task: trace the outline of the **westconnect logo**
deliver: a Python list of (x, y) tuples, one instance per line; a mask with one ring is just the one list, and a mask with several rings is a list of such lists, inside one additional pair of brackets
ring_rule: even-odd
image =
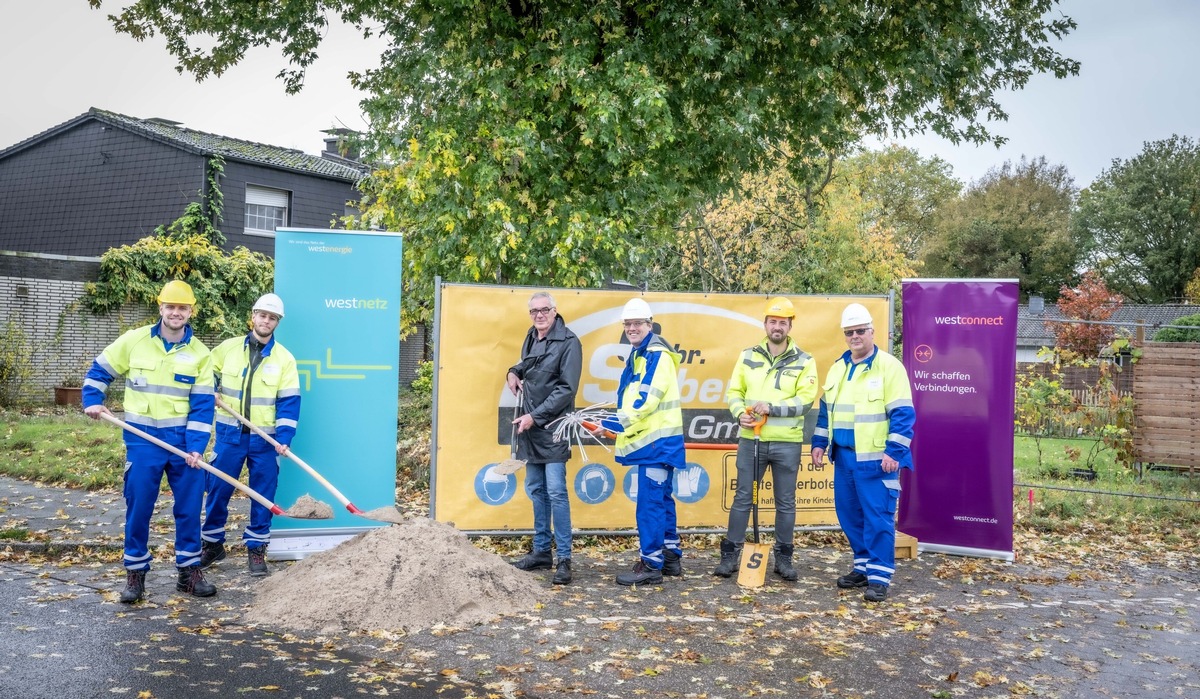
[(1000, 326), (1004, 325), (1004, 320), (1003, 316), (959, 316), (933, 316), (936, 325), (957, 325), (980, 326)]
[(387, 310), (388, 304), (388, 299), (373, 299), (343, 298), (338, 299), (332, 298), (327, 298), (324, 300), (326, 308), (334, 309), (357, 310)]

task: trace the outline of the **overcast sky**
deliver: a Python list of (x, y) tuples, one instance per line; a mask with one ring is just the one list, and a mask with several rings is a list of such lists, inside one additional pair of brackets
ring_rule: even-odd
[[(364, 125), (357, 103), (362, 96), (351, 89), (345, 73), (375, 66), (381, 45), (365, 42), (351, 28), (333, 28), (299, 96), (286, 96), (276, 74), (286, 65), (275, 47), (256, 50), (224, 76), (199, 83), (174, 71), (174, 63), (158, 38), (141, 43), (113, 31), (104, 16), (128, 3), (106, 0), (101, 11), (90, 10), (87, 0), (0, 0), (0, 19), (8, 31), (0, 47), (0, 91), (5, 97), (0, 113), (0, 148), (6, 147), (97, 107), (139, 118), (161, 117), (181, 122), (189, 128), (316, 153), (324, 146), (321, 130), (337, 126), (361, 129)], [(1116, 158), (1127, 159), (1141, 151), (1143, 143), (1177, 134), (1200, 138), (1200, 38), (1200, 0), (1065, 0), (1059, 8), (1080, 25), (1058, 48), (1083, 63), (1080, 76), (1072, 78), (1035, 77), (1024, 91), (1001, 98), (1010, 120), (993, 126), (1011, 141), (1003, 148), (952, 145), (932, 135), (906, 141), (923, 155), (938, 155), (952, 164), (956, 178), (973, 181), (1007, 159), (1044, 156), (1053, 164), (1065, 164), (1080, 188), (1087, 185)]]

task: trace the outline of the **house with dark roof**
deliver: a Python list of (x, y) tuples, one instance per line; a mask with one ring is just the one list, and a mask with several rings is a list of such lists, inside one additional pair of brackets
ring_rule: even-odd
[[(1037, 352), (1041, 347), (1054, 347), (1055, 339), (1051, 324), (1055, 321), (1069, 321), (1055, 304), (1046, 304), (1041, 297), (1033, 296), (1030, 303), (1018, 306), (1017, 347), (1017, 362), (1038, 362)], [(1200, 313), (1200, 306), (1192, 304), (1124, 304), (1118, 308), (1109, 320), (1118, 330), (1126, 332), (1132, 337), (1136, 337), (1138, 327), (1142, 327), (1146, 340), (1150, 340), (1159, 328), (1170, 325), (1179, 318)]]
[(188, 204), (206, 196), (215, 155), (224, 160), (223, 173), (217, 181), (224, 200), (223, 220), (215, 223), (227, 238), (226, 249), (242, 246), (273, 256), (276, 227), (329, 228), (335, 219), (353, 212), (348, 203), (359, 199), (355, 186), (367, 169), (337, 151), (338, 134), (332, 132), (322, 156), (184, 128), (180, 123), (161, 119), (140, 119), (94, 108), (86, 113), (0, 151), (0, 250), (96, 258), (112, 247), (133, 243), (180, 216)]

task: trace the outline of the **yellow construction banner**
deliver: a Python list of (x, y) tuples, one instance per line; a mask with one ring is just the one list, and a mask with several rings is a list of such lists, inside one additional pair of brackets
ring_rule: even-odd
[[(770, 297), (763, 295), (548, 289), (444, 284), (439, 289), (435, 335), (435, 392), (431, 507), (434, 518), (464, 531), (525, 532), (532, 530), (532, 506), (524, 491), (524, 468), (513, 474), (501, 474), (494, 466), (510, 457), (511, 426), (517, 401), (504, 384), (508, 368), (519, 362), (521, 344), (529, 328), (528, 300), (535, 291), (550, 291), (560, 316), (583, 343), (583, 366), (575, 409), (604, 404), (615, 410), (616, 393), (629, 347), (624, 341), (621, 314), (624, 303), (637, 295), (651, 304), (656, 331), (682, 356), (679, 378), (687, 452), (687, 469), (674, 472), (679, 527), (725, 529), (736, 486), (735, 453), (738, 427), (725, 402), (725, 391), (739, 352), (764, 340), (764, 310)], [(566, 466), (573, 526), (576, 530), (633, 531), (637, 475), (617, 462), (604, 446), (585, 439), (582, 450), (576, 445)], [(891, 297), (863, 294), (859, 296), (789, 296), (797, 311), (790, 337), (815, 359), (820, 382), (835, 359), (847, 349), (840, 327), (841, 310), (850, 302), (864, 303), (875, 320), (881, 350), (890, 351)], [(835, 525), (832, 465), (815, 470), (805, 448), (797, 485), (797, 524), (803, 526)], [(774, 516), (774, 499), (769, 471), (760, 497), (760, 522), (770, 527)], [(816, 412), (814, 407), (805, 433), (810, 435)]]

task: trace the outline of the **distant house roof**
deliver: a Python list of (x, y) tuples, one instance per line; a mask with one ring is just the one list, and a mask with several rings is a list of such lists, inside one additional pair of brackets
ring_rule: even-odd
[(352, 182), (357, 182), (365, 173), (368, 167), (340, 158), (335, 160), (308, 154), (302, 151), (232, 138), (185, 128), (174, 122), (158, 119), (140, 119), (92, 107), (88, 112), (13, 145), (0, 151), (0, 160), (89, 120), (93, 120), (195, 153), (206, 156), (219, 155), (226, 159)]
[[(1108, 321), (1115, 323), (1128, 323), (1123, 327), (1132, 333), (1139, 319), (1145, 323), (1147, 339), (1159, 328), (1164, 325), (1169, 325), (1178, 318), (1200, 313), (1200, 305), (1176, 304), (1123, 304)], [(1052, 347), (1055, 341), (1054, 334), (1046, 325), (1047, 320), (1068, 320), (1055, 304), (1046, 303), (1041, 315), (1032, 314), (1028, 305), (1019, 305), (1018, 312), (1017, 345), (1021, 347)]]

